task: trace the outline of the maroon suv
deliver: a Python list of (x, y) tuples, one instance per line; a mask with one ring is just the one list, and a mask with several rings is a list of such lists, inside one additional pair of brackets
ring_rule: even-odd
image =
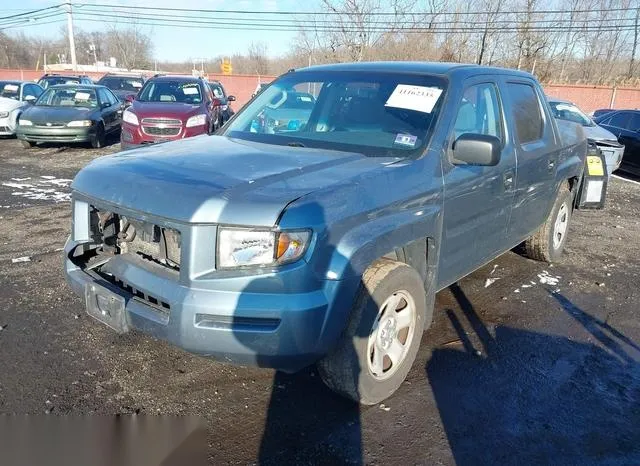
[(147, 81), (136, 97), (126, 98), (133, 103), (124, 111), (121, 135), (121, 147), (125, 149), (141, 145), (180, 139), (214, 132), (214, 123), (219, 120), (220, 103), (213, 95), (206, 81), (200, 78), (188, 76), (157, 75)]

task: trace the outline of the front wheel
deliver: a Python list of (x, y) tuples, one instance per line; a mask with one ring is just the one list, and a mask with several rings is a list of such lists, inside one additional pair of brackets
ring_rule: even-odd
[(106, 136), (104, 128), (101, 123), (96, 129), (95, 135), (91, 136), (90, 141), (92, 148), (103, 148), (106, 143)]
[(319, 374), (326, 385), (338, 393), (364, 405), (376, 404), (391, 396), (404, 381), (415, 359), (425, 325), (426, 311), (426, 297), (423, 282), (417, 271), (406, 264), (386, 259), (377, 261), (368, 268), (363, 275), (361, 288), (350, 317), (348, 325), (336, 347), (318, 363)]
[(32, 142), (26, 140), (22, 140), (20, 141), (23, 148), (27, 149), (32, 148), (35, 144)]
[(554, 205), (548, 218), (536, 233), (525, 241), (525, 246), (526, 254), (529, 258), (540, 261), (550, 263), (558, 260), (563, 252), (565, 245), (572, 213), (572, 203), (573, 197), (567, 186), (562, 186), (555, 201)]

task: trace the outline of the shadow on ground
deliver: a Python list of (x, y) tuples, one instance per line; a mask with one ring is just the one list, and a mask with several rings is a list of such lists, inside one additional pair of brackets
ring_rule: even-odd
[[(456, 465), (497, 464), (640, 464), (640, 348), (605, 322), (593, 318), (560, 294), (551, 294), (564, 310), (590, 333), (594, 344), (579, 343), (563, 337), (548, 335), (498, 325), (492, 333), (482, 321), (460, 287), (455, 285), (450, 288), (461, 309), (461, 314), (447, 310), (447, 316), (459, 335), (461, 348), (441, 348), (435, 350), (425, 369)], [(465, 327), (471, 327), (473, 332), (464, 332)], [(478, 336), (472, 340), (469, 335)]]

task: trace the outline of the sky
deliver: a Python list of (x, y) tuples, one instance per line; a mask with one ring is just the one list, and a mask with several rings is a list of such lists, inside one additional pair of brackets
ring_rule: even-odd
[[(282, 55), (291, 49), (296, 32), (272, 32), (244, 30), (224, 30), (163, 26), (141, 26), (142, 31), (151, 37), (154, 48), (154, 58), (160, 61), (185, 61), (246, 52), (251, 42), (262, 42), (266, 44), (268, 54), (273, 57)], [(183, 0), (182, 2), (174, 0), (84, 0), (85, 3), (94, 3), (114, 5), (149, 6), (172, 8), (244, 10), (248, 11), (296, 11), (303, 3), (305, 10), (318, 10), (318, 2), (314, 0), (303, 2), (299, 0)], [(63, 2), (65, 0), (24, 0), (13, 2), (2, 0), (12, 5), (0, 8), (0, 17), (21, 13), (26, 11), (49, 7)], [(66, 26), (66, 21), (61, 17), (62, 22), (58, 23), (38, 25), (36, 21), (28, 27), (6, 29), (5, 33), (12, 35), (21, 31), (28, 35), (57, 37), (61, 26)], [(74, 27), (85, 31), (106, 30), (107, 26), (98, 22), (88, 22), (75, 18)]]

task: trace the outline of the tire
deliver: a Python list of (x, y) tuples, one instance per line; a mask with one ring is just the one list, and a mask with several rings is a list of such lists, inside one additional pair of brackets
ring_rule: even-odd
[[(327, 386), (334, 391), (364, 405), (371, 405), (381, 402), (393, 394), (404, 381), (415, 359), (425, 325), (426, 311), (426, 296), (422, 279), (417, 271), (406, 264), (382, 258), (370, 266), (363, 275), (361, 288), (355, 302), (347, 327), (333, 350), (317, 363), (319, 375)], [(397, 364), (381, 349), (383, 344), (388, 345), (389, 352), (399, 344), (402, 348), (401, 352), (396, 352)], [(398, 315), (403, 314), (402, 320), (407, 320), (407, 311), (411, 314), (409, 326), (401, 327), (397, 320), (391, 321), (390, 316), (399, 319)]]
[(106, 137), (104, 129), (104, 126), (100, 123), (96, 129), (96, 135), (92, 136), (90, 141), (91, 147), (96, 149), (105, 147), (106, 141)]
[(546, 221), (535, 234), (526, 240), (524, 245), (526, 254), (529, 258), (539, 261), (551, 263), (557, 261), (561, 256), (565, 246), (572, 213), (572, 205), (573, 197), (567, 186), (563, 185), (560, 189), (550, 214)]
[(32, 148), (35, 144), (32, 142), (25, 140), (21, 140), (20, 142), (23, 148), (27, 149)]

